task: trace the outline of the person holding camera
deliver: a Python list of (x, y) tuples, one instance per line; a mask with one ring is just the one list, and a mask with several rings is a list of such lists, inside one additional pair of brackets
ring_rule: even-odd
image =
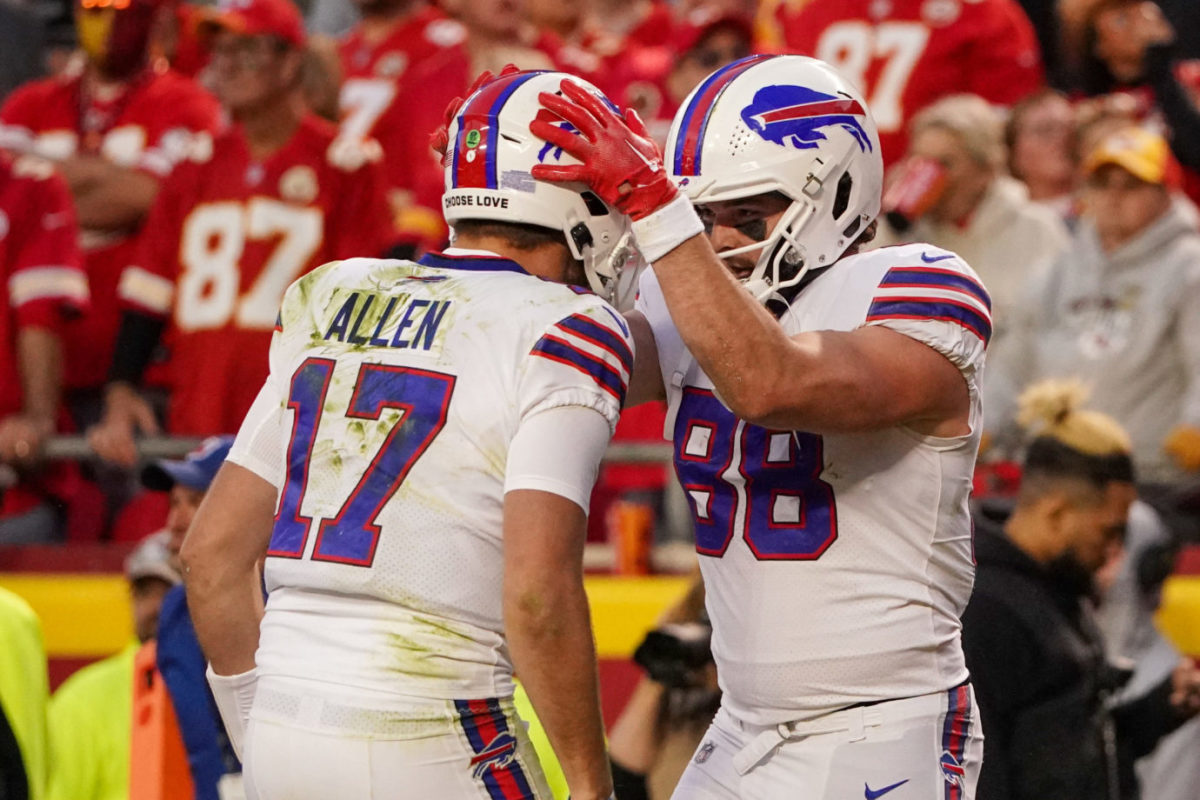
[(646, 800), (669, 797), (689, 761), (695, 753), (720, 703), (721, 694), (717, 684), (716, 669), (711, 650), (711, 628), (704, 610), (704, 585), (697, 570), (685, 595), (662, 615), (656, 628), (648, 633), (635, 652), (634, 660), (645, 672), (609, 733), (609, 745), (616, 795), (622, 800)]
[(976, 544), (977, 571), (974, 593), (963, 615), (963, 646), (987, 734), (976, 800), (1129, 800), (1138, 796), (1133, 761), (1153, 749), (1160, 738), (1200, 711), (1200, 670), (1184, 660), (1166, 678), (1134, 699), (1114, 699), (1131, 674), (1107, 662), (1093, 607), (1096, 573), (1119, 553), (1136, 491), (1129, 436), (1110, 416), (1080, 408), (1085, 393), (1078, 383), (1050, 381), (1030, 387), (1020, 398), (1022, 422), (1037, 429), (1026, 454), (1022, 484), (1012, 513), (1001, 526), (977, 519)]

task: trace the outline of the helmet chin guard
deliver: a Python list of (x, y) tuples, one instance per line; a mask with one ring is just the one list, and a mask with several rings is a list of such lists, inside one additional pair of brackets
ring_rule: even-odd
[(752, 56), (715, 71), (686, 99), (674, 121), (667, 141), (668, 163), (673, 179), (695, 204), (707, 204), (778, 192), (792, 201), (765, 240), (718, 254), (724, 258), (761, 251), (754, 269), (744, 283), (757, 299), (789, 301), (811, 272), (834, 263), (879, 213), (883, 171), (876, 129), (858, 92), (827, 63), (800, 56)]

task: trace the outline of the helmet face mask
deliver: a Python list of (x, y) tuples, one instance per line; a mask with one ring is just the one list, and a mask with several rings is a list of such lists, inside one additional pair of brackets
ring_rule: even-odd
[(883, 179), (877, 132), (861, 98), (845, 79), (823, 62), (800, 56), (753, 56), (716, 71), (686, 99), (674, 121), (667, 142), (667, 163), (674, 180), (696, 205), (780, 192), (792, 201), (765, 240), (719, 254), (726, 258), (761, 250), (755, 269), (743, 283), (760, 301), (791, 296), (809, 273), (834, 263), (878, 215)]
[(452, 229), (457, 220), (483, 220), (533, 225), (561, 232), (573, 259), (581, 261), (591, 289), (606, 300), (617, 302), (622, 275), (636, 260), (629, 218), (608, 207), (582, 184), (557, 184), (534, 180), (529, 171), (538, 163), (577, 163), (570, 155), (534, 136), (527, 127), (535, 117), (558, 119), (538, 103), (539, 92), (559, 93), (561, 80), (568, 77), (603, 98), (599, 90), (579, 78), (556, 72), (520, 72), (493, 80), (468, 97), (448, 129), (450, 145), (445, 162), (445, 191), (442, 202), (445, 219)]

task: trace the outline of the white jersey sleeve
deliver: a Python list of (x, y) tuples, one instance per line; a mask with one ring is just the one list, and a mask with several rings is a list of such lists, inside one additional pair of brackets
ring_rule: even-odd
[(277, 324), (270, 348), (270, 372), (244, 419), (226, 459), (253, 472), (279, 489), (284, 483), (283, 457), (287, 441), (287, 432), (284, 428), (284, 413), (287, 401), (286, 392), (279, 381), (277, 366), (282, 337), (281, 328)]
[[(523, 420), (510, 445), (505, 474), (504, 492), (522, 489), (539, 490), (559, 495), (573, 501), (588, 513), (591, 494), (601, 461), (612, 435), (607, 418), (592, 410), (576, 406), (560, 406), (533, 415)], [(564, 453), (563, 442), (572, 442), (569, 453)]]
[(923, 343), (938, 351), (959, 368), (969, 383), (975, 383), (985, 358), (985, 352), (992, 333), (991, 300), (978, 275), (956, 254), (926, 245), (922, 247), (919, 258), (909, 259), (888, 269), (879, 282), (866, 315), (865, 324), (888, 327)]
[(520, 364), (518, 393), (521, 420), (548, 409), (563, 406), (578, 406), (599, 412), (608, 421), (610, 432), (614, 430), (624, 400), (633, 366), (633, 345), (629, 330), (623, 319), (607, 305), (597, 300), (547, 326)]

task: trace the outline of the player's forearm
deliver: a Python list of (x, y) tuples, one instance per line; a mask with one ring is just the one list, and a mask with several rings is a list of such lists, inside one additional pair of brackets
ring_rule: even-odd
[(223, 465), (196, 514), (181, 550), (188, 603), (199, 642), (214, 671), (220, 675), (238, 675), (253, 668), (259, 637), (259, 624), (264, 612), (262, 588), (258, 566), (265, 553), (271, 533), (277, 493), (275, 487), (255, 474), (236, 464), (229, 462)]
[(62, 375), (62, 347), (60, 337), (53, 330), (37, 327), (24, 327), (18, 333), (18, 360), (23, 396), (23, 412), (27, 417), (53, 427), (60, 398)]
[(703, 235), (696, 235), (657, 261), (653, 266), (671, 316), (684, 342), (713, 383), (719, 395), (740, 418), (755, 421), (779, 409), (781, 395), (790, 394), (791, 403), (798, 399), (786, 389), (784, 382), (809, 366), (805, 354), (793, 352), (792, 344), (777, 321), (730, 275)]
[(504, 612), (509, 646), (516, 672), (526, 689), (563, 769), (573, 798), (608, 798), (612, 791), (612, 779), (605, 748), (599, 701), (596, 660), (586, 597), (579, 570), (564, 569), (567, 575), (556, 576), (538, 585), (506, 585)]
[(263, 606), (260, 580), (254, 565), (221, 565), (219, 559), (206, 557), (185, 559), (186, 572), (185, 581), (190, 612), (199, 642), (214, 671), (220, 675), (237, 675), (254, 668)]
[(137, 225), (148, 211), (157, 193), (159, 182), (151, 176), (139, 170), (119, 166), (99, 156), (79, 156), (60, 163), (60, 170), (68, 182), (74, 200), (80, 228), (95, 230), (122, 230)]
[[(703, 238), (697, 235), (654, 264), (663, 296), (679, 333), (723, 401), (741, 419), (770, 428), (821, 433), (859, 431), (906, 423), (920, 424), (946, 415), (941, 406), (953, 400), (966, 400), (965, 386), (956, 368), (928, 346), (881, 327), (865, 327), (850, 331), (811, 331), (790, 338), (779, 323), (728, 272)], [(946, 368), (951, 379), (946, 388)]]

